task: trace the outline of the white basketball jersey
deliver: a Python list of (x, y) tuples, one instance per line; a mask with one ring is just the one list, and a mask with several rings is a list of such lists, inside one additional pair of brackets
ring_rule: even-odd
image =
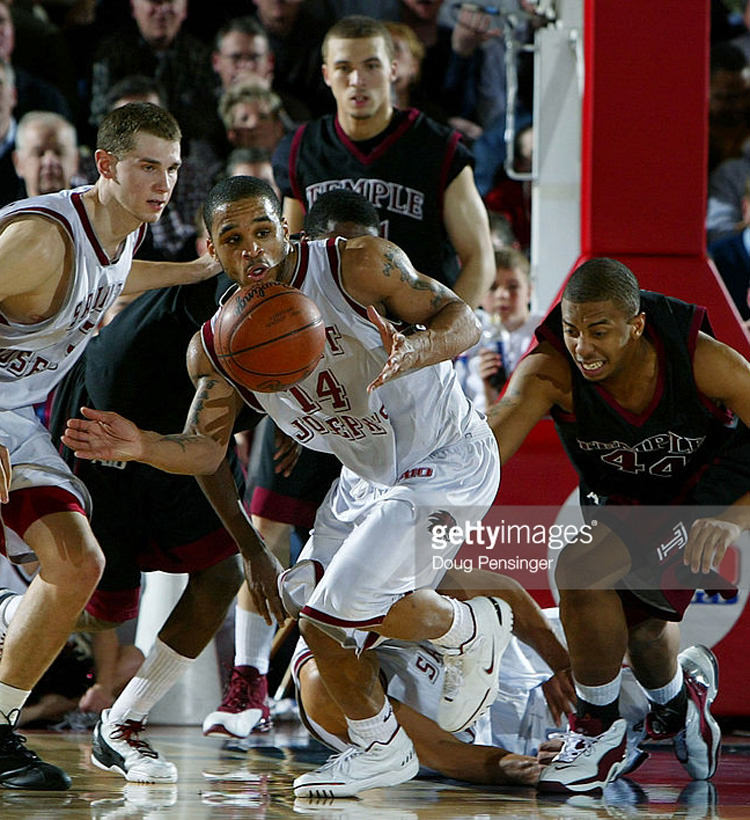
[(314, 372), (289, 390), (275, 393), (253, 393), (229, 378), (214, 353), (213, 334), (214, 317), (201, 328), (204, 348), (218, 372), (224, 374), (250, 406), (268, 414), (281, 429), (307, 448), (335, 454), (344, 465), (366, 480), (392, 486), (404, 472), (436, 450), (459, 441), (471, 433), (486, 434), (486, 426), (462, 392), (449, 361), (426, 367), (385, 384), (368, 394), (366, 386), (379, 374), (387, 358), (378, 330), (367, 318), (366, 307), (353, 300), (342, 288), (340, 254), (342, 240), (299, 241), (296, 268), (290, 284), (309, 296), (320, 309), (326, 328), (326, 343), (323, 357)]
[(87, 190), (87, 186), (17, 201), (0, 210), (0, 223), (19, 215), (29, 215), (50, 219), (63, 227), (73, 243), (73, 269), (67, 295), (60, 309), (54, 316), (34, 324), (25, 324), (12, 321), (0, 314), (0, 409), (13, 409), (41, 402), (77, 360), (97, 327), (104, 311), (111, 305), (122, 290), (131, 266), (132, 258), (142, 239), (146, 228), (145, 224), (127, 237), (117, 260), (111, 261), (100, 244), (80, 196)]

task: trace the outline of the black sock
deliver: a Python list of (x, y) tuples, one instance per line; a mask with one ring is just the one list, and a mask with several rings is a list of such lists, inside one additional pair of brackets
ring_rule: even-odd
[(619, 699), (616, 699), (610, 703), (605, 705), (598, 705), (592, 704), (578, 697), (577, 701), (576, 716), (580, 719), (589, 719), (601, 721), (602, 731), (606, 731), (620, 716), (619, 711)]
[(670, 734), (678, 732), (684, 725), (687, 712), (687, 688), (683, 685), (678, 694), (665, 704), (657, 704), (650, 701), (652, 712), (652, 725), (656, 731), (662, 734)]

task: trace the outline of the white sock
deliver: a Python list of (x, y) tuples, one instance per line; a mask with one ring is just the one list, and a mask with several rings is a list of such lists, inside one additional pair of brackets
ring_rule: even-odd
[(269, 626), (261, 616), (235, 606), (235, 645), (234, 666), (251, 666), (257, 669), (260, 674), (267, 674), (269, 666), (269, 659), (271, 646), (276, 629), (276, 620)]
[(619, 698), (621, 686), (622, 670), (620, 670), (615, 678), (606, 684), (594, 686), (584, 685), (575, 680), (575, 689), (578, 697), (590, 704), (598, 706), (604, 706), (613, 702)]
[(398, 729), (398, 724), (387, 697), (382, 707), (376, 715), (367, 719), (354, 720), (347, 717), (348, 734), (352, 743), (361, 747), (366, 747), (375, 742), (387, 743)]
[(23, 595), (19, 593), (11, 593), (0, 601), (0, 634), (4, 635), (10, 623), (22, 600)]
[(0, 725), (7, 724), (14, 726), (17, 722), (20, 711), (30, 694), (30, 690), (22, 690), (4, 683), (0, 682)]
[(677, 672), (671, 681), (664, 686), (654, 689), (648, 689), (643, 687), (650, 701), (657, 704), (665, 704), (678, 695), (682, 688), (684, 683), (684, 677), (682, 667), (678, 664)]
[(129, 720), (143, 721), (151, 709), (177, 681), (194, 660), (180, 655), (157, 637), (152, 648), (136, 674), (128, 683), (111, 708), (109, 718), (109, 722), (120, 723)]
[(432, 639), (432, 643), (439, 647), (450, 649), (459, 649), (476, 635), (476, 625), (471, 608), (463, 602), (447, 596), (443, 596), (453, 605), (453, 619), (450, 627), (446, 633), (438, 638)]

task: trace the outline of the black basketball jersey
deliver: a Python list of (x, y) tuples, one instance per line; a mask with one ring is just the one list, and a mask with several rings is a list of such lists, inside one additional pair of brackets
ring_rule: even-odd
[(159, 432), (169, 433), (181, 428), (195, 392), (186, 368), (186, 353), (190, 340), (203, 321), (215, 312), (217, 283), (212, 279), (193, 285), (182, 285), (146, 292), (120, 312), (111, 323), (103, 328), (86, 351), (85, 380), (86, 388), (95, 407), (115, 411), (134, 421), (138, 425)]
[[(571, 361), (573, 414), (555, 407), (552, 414), (560, 438), (581, 479), (581, 503), (638, 503), (656, 505), (680, 503), (730, 503), (750, 488), (746, 476), (738, 476), (738, 481), (726, 480), (703, 499), (695, 491), (707, 469), (726, 455), (731, 459), (732, 450), (748, 440), (748, 430), (729, 410), (717, 406), (698, 391), (693, 374), (693, 355), (699, 329), (712, 335), (704, 308), (648, 291), (641, 291), (641, 308), (646, 316), (646, 333), (656, 350), (658, 358), (658, 379), (653, 399), (643, 413), (637, 414), (622, 408), (602, 386), (586, 380)], [(537, 339), (549, 342), (570, 359), (563, 341), (561, 309), (559, 303), (537, 330)]]
[(466, 165), (473, 165), (472, 153), (460, 141), (459, 133), (435, 122), (416, 109), (395, 112), (391, 125), (377, 137), (362, 143), (353, 142), (344, 132), (334, 114), (304, 124), (281, 143), (274, 156), (274, 175), (283, 195), (300, 201), (306, 211), (324, 191), (340, 188), (355, 190), (372, 202), (381, 217), (381, 235), (391, 240), (405, 251), (417, 270), (450, 286), (456, 281), (459, 269), (458, 258), (446, 232), (443, 221), (443, 203), (445, 190)]

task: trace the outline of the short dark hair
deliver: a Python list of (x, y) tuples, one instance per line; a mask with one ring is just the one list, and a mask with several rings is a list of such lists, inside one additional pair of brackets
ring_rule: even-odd
[(154, 78), (138, 74), (133, 74), (125, 77), (113, 84), (107, 93), (106, 98), (107, 111), (111, 109), (116, 102), (123, 97), (144, 96), (150, 94), (154, 94), (159, 98), (161, 107), (166, 107), (166, 94), (162, 85)]
[(144, 132), (165, 140), (179, 142), (181, 138), (181, 131), (176, 120), (168, 111), (154, 104), (145, 102), (133, 102), (112, 110), (103, 117), (97, 133), (96, 148), (109, 152), (120, 158), (134, 148), (136, 134)]
[(329, 40), (334, 38), (341, 39), (359, 39), (381, 37), (384, 41), (388, 58), (393, 61), (395, 54), (395, 47), (390, 32), (383, 22), (363, 15), (350, 15), (339, 20), (326, 32), (321, 48), (323, 62), (327, 60), (327, 48)]
[(357, 192), (345, 189), (334, 189), (326, 192), (317, 197), (304, 219), (304, 231), (309, 236), (315, 238), (327, 233), (329, 223), (352, 222), (367, 228), (373, 228), (378, 232), (380, 223), (378, 212), (370, 201)]
[(273, 189), (267, 182), (256, 177), (246, 176), (233, 176), (222, 180), (215, 184), (208, 194), (203, 206), (203, 220), (210, 235), (213, 217), (216, 210), (223, 205), (245, 199), (256, 198), (264, 198), (268, 199), (273, 212), (280, 220), (282, 216), (281, 205), (277, 196)]
[(217, 32), (214, 42), (214, 50), (218, 52), (221, 47), (221, 43), (226, 36), (234, 31), (252, 37), (261, 35), (268, 45), (268, 35), (266, 31), (257, 19), (251, 16), (247, 15), (233, 18), (224, 24)]
[(575, 303), (612, 301), (618, 309), (630, 319), (640, 313), (640, 286), (633, 272), (619, 260), (603, 257), (590, 259), (578, 267), (572, 274), (562, 294), (562, 299)]
[(265, 148), (254, 147), (233, 148), (226, 161), (225, 168), (227, 171), (237, 164), (244, 163), (251, 164), (256, 163), (271, 162), (272, 156), (272, 152)]

